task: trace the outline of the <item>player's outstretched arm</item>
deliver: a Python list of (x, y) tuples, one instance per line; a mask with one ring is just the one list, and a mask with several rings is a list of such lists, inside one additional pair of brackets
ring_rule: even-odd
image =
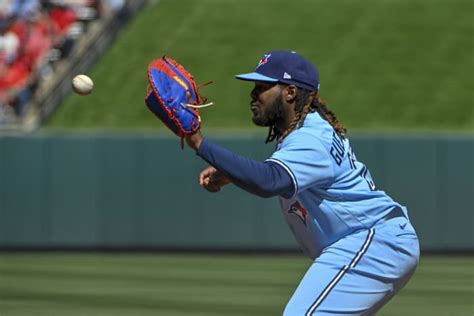
[[(221, 187), (225, 186), (231, 182), (229, 178), (228, 178), (214, 167), (213, 166), (209, 166), (200, 173), (199, 178), (199, 184), (205, 189), (210, 192), (216, 192), (220, 191)], [(195, 133), (184, 136), (189, 147), (193, 150), (198, 151), (203, 138), (201, 133), (198, 131)]]
[[(197, 154), (215, 168), (217, 172), (221, 174), (226, 178), (220, 182), (216, 180), (216, 184), (227, 183), (231, 182), (241, 188), (253, 194), (266, 198), (279, 195), (286, 197), (291, 197), (295, 191), (295, 186), (288, 172), (281, 166), (273, 162), (261, 162), (238, 155), (203, 138), (200, 131), (184, 136), (189, 147), (195, 150)], [(205, 180), (215, 172), (212, 169), (204, 170), (202, 177), (204, 188), (212, 192), (217, 192), (221, 186), (216, 187), (213, 183), (213, 179)]]

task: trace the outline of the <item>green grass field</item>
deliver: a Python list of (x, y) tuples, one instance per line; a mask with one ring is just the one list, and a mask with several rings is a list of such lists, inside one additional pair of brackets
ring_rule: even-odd
[[(152, 254), (140, 255), (118, 254), (101, 255), (97, 254), (0, 254), (0, 316), (21, 315), (69, 316), (88, 315), (158, 315), (173, 316), (184, 315), (203, 316), (232, 315), (279, 315), (309, 263), (306, 259), (299, 255), (240, 256), (236, 255), (186, 255)], [(396, 315), (474, 315), (474, 277), (474, 257), (424, 256), (413, 279), (379, 314), (383, 316)]]
[(250, 119), (249, 96), (251, 84), (234, 80), (233, 75), (252, 70), (264, 52), (273, 49), (294, 50), (306, 56), (318, 65), (321, 73), (321, 94), (349, 130), (419, 131), (424, 130), (447, 131), (474, 131), (473, 92), (474, 53), (472, 37), (474, 32), (472, 20), (473, 4), (471, 0), (375, 0), (356, 1), (348, 0), (257, 0), (166, 0), (152, 1), (124, 30), (110, 49), (88, 74), (95, 80), (95, 89), (92, 95), (85, 97), (70, 95), (47, 123), (47, 128), (156, 128), (162, 126), (145, 107), (146, 67), (151, 60), (166, 54), (176, 59), (195, 75), (198, 82), (215, 81), (202, 91), (216, 103), (215, 107), (202, 111), (204, 126), (208, 128), (238, 128), (253, 129)]

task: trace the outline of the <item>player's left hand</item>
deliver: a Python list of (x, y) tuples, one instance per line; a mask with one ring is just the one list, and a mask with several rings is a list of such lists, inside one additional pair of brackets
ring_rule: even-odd
[(196, 151), (198, 150), (200, 146), (203, 139), (202, 135), (199, 129), (196, 132), (184, 135), (184, 137), (188, 146)]

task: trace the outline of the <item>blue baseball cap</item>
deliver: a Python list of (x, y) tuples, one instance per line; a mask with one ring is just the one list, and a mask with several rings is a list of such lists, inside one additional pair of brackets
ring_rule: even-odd
[(300, 55), (292, 51), (270, 51), (272, 52), (265, 53), (258, 63), (254, 72), (236, 75), (237, 79), (249, 81), (260, 81), (267, 82), (282, 83), (313, 91), (319, 91), (319, 72), (313, 64)]

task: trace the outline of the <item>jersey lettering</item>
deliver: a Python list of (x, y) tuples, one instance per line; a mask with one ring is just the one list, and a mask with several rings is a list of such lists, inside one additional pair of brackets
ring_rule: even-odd
[[(374, 182), (369, 171), (365, 165), (363, 165), (363, 167), (359, 174), (367, 183), (371, 191), (376, 191), (376, 187)], [(350, 151), (347, 155), (347, 156), (351, 169), (354, 170), (357, 168), (355, 164), (357, 160), (354, 153), (352, 149), (350, 147)]]
[(339, 137), (335, 131), (333, 131), (332, 145), (330, 150), (330, 154), (335, 161), (338, 166), (340, 166), (344, 157), (345, 153), (344, 145)]

